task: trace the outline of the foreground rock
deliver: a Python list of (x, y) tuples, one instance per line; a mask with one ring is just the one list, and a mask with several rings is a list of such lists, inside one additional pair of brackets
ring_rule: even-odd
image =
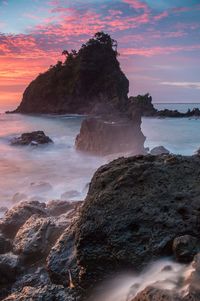
[(126, 269), (140, 270), (149, 262), (164, 255), (173, 255), (173, 242), (176, 237), (188, 234), (198, 238), (200, 231), (200, 204), (199, 200), (200, 194), (200, 179), (199, 175), (200, 161), (199, 156), (189, 157), (167, 155), (157, 156), (142, 156), (118, 159), (100, 168), (93, 177), (89, 190), (76, 230), (76, 237), (75, 241), (77, 258), (79, 269), (79, 277), (82, 286), (88, 287), (92, 283), (108, 276), (110, 272)]
[(41, 216), (47, 216), (47, 213), (45, 209), (46, 206), (45, 203), (41, 203), (36, 201), (31, 201), (29, 202), (22, 202), (18, 204), (6, 212), (4, 218), (0, 222), (0, 229), (3, 233), (9, 237), (13, 238), (19, 229), (33, 214), (37, 214)]
[(36, 132), (27, 133), (23, 133), (20, 137), (14, 138), (11, 140), (11, 144), (14, 145), (22, 145), (20, 146), (26, 145), (30, 145), (30, 144), (34, 146), (41, 144), (44, 144), (53, 143), (53, 142), (49, 137), (45, 135), (43, 131), (34, 131)]
[(34, 301), (32, 300), (38, 301), (42, 300), (43, 301), (77, 301), (79, 300), (74, 293), (69, 290), (65, 289), (61, 286), (53, 285), (46, 285), (48, 286), (38, 287), (32, 287), (28, 286), (23, 288), (20, 292), (16, 292), (10, 295), (6, 298), (5, 297), (4, 301)]
[(115, 121), (98, 119), (92, 118), (84, 120), (81, 127), (80, 134), (76, 138), (76, 148), (79, 150), (92, 153), (99, 155), (106, 155), (123, 152), (131, 152), (134, 154), (140, 154), (144, 153), (144, 144), (145, 138), (140, 128), (141, 124), (141, 117), (139, 114), (136, 119), (136, 116), (133, 121), (127, 120)]

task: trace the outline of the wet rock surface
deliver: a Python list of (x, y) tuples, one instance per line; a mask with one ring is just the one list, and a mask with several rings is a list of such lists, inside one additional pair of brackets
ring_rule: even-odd
[(89, 191), (76, 229), (76, 248), (77, 258), (80, 270), (80, 277), (81, 285), (86, 286), (116, 270), (130, 268), (134, 270), (139, 270), (152, 260), (167, 255), (173, 255), (173, 241), (176, 237), (189, 234), (197, 238), (200, 230), (199, 222), (200, 212), (200, 178), (199, 174), (200, 160), (197, 156), (189, 157), (169, 155), (157, 156), (148, 155), (128, 158), (120, 158), (100, 168), (95, 174), (90, 185)]
[(31, 145), (36, 146), (40, 144), (44, 144), (53, 143), (53, 142), (49, 137), (45, 135), (43, 131), (35, 131), (33, 132), (28, 133), (24, 133), (19, 137), (18, 137), (11, 139), (11, 145), (17, 145), (21, 146), (26, 145)]

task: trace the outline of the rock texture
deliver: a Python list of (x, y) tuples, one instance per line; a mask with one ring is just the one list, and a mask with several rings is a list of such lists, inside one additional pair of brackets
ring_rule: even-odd
[(76, 148), (82, 151), (89, 152), (100, 155), (106, 155), (115, 153), (126, 152), (130, 152), (133, 154), (140, 154), (144, 153), (144, 144), (145, 138), (141, 131), (141, 117), (140, 114), (136, 120), (136, 118), (132, 121), (126, 119), (121, 121), (108, 121), (100, 119), (92, 118), (84, 120), (82, 123), (81, 129), (79, 134), (76, 138)]
[(76, 251), (79, 268), (81, 285), (86, 286), (116, 270), (131, 268), (135, 270), (139, 270), (152, 260), (165, 255), (173, 255), (173, 242), (176, 237), (189, 234), (195, 237), (199, 237), (200, 229), (200, 177), (199, 173), (200, 161), (199, 156), (189, 157), (167, 155), (157, 156), (142, 156), (118, 159), (100, 168), (95, 174), (90, 185), (89, 192), (83, 207), (76, 231)]
[(15, 112), (20, 113), (59, 113), (94, 114), (113, 112), (113, 110), (121, 110), (128, 98), (127, 96), (129, 88), (129, 81), (121, 70), (117, 57), (117, 45), (116, 41), (112, 40), (110, 36), (101, 32), (97, 34), (85, 44), (84, 43), (78, 52), (74, 50), (70, 53), (66, 51), (62, 52), (67, 56), (65, 63), (59, 62), (44, 73), (39, 75), (26, 89), (21, 103)]
[(43, 131), (33, 131), (35, 132), (27, 133), (23, 133), (20, 137), (14, 138), (11, 140), (11, 144), (14, 145), (30, 145), (30, 144), (34, 146), (36, 145), (43, 144), (53, 143), (53, 142), (49, 137), (45, 135)]
[(19, 229), (33, 214), (37, 214), (41, 216), (46, 216), (48, 215), (45, 209), (46, 205), (37, 201), (31, 201), (29, 202), (22, 202), (18, 204), (6, 212), (4, 218), (0, 222), (0, 231), (1, 231), (6, 235), (11, 238), (13, 238), (16, 234)]

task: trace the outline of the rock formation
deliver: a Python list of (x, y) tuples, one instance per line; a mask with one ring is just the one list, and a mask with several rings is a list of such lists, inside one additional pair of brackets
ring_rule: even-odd
[(124, 105), (128, 98), (129, 83), (127, 78), (121, 70), (117, 57), (117, 42), (111, 39), (110, 36), (102, 32), (99, 32), (85, 44), (84, 43), (77, 53), (74, 49), (70, 54), (67, 50), (63, 52), (67, 57), (64, 63), (59, 62), (44, 73), (39, 75), (35, 80), (31, 82), (24, 92), (22, 102), (14, 112), (19, 113), (55, 113), (59, 114), (63, 113), (92, 114), (113, 112), (113, 110), (119, 110), (123, 109)]
[(141, 122), (141, 118), (139, 114), (139, 120), (135, 119), (131, 121), (127, 119), (114, 121), (109, 120), (109, 121), (98, 119), (93, 118), (87, 119), (82, 122), (81, 129), (79, 134), (76, 138), (76, 148), (81, 151), (90, 152), (99, 155), (106, 155), (115, 153), (126, 152), (130, 152), (133, 154), (144, 154), (144, 144), (145, 138), (142, 132), (140, 126)]
[(49, 137), (45, 135), (43, 131), (33, 131), (35, 132), (27, 133), (23, 133), (20, 137), (16, 137), (11, 139), (11, 144), (14, 145), (22, 145), (20, 146), (27, 145), (31, 145), (35, 146), (40, 144), (44, 144), (53, 143), (53, 142)]
[[(176, 289), (164, 290), (156, 284), (152, 287), (147, 288), (134, 297), (132, 301), (187, 300), (197, 300), (200, 293), (199, 285), (200, 257), (199, 249), (200, 243), (199, 237), (200, 229), (200, 178), (199, 174), (200, 164), (200, 155), (191, 156), (165, 155), (155, 156), (149, 155), (141, 156), (121, 158), (99, 168), (92, 179), (86, 199), (84, 203), (66, 203), (53, 201), (48, 204), (36, 202), (22, 202), (7, 212), (0, 225), (1, 240), (6, 248), (1, 248), (0, 261), (0, 289), (5, 300), (29, 300), (31, 294), (37, 301), (40, 296), (47, 296), (50, 300), (54, 300), (52, 296), (56, 294), (58, 300), (78, 300), (83, 301), (103, 279), (124, 271), (139, 272), (151, 262), (164, 256), (171, 256), (175, 260), (189, 264), (193, 260), (189, 278), (177, 280)], [(183, 287), (188, 287), (183, 299), (181, 296)]]

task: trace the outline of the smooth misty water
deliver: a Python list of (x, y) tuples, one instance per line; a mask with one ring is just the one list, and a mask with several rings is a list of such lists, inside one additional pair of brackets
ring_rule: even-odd
[[(75, 150), (74, 145), (76, 135), (78, 134), (83, 117), (79, 116), (38, 116), (12, 115), (0, 114), (0, 206), (11, 206), (18, 200), (30, 198), (40, 198), (45, 200), (65, 198), (70, 199), (83, 199), (87, 192), (89, 182), (96, 169), (101, 165), (108, 162), (109, 158), (102, 158), (84, 154)], [(143, 118), (142, 127), (142, 131), (147, 138), (144, 145), (151, 148), (158, 145), (163, 145), (171, 151), (175, 153), (190, 155), (194, 153), (200, 146), (200, 119), (169, 119)], [(9, 144), (9, 140), (13, 137), (17, 136), (24, 132), (33, 131), (35, 130), (42, 130), (53, 139), (54, 144), (40, 147), (14, 147)], [(172, 107), (184, 111), (198, 105), (162, 105), (164, 107)], [(67, 192), (67, 197), (62, 195)], [(160, 109), (161, 105), (157, 105)]]

